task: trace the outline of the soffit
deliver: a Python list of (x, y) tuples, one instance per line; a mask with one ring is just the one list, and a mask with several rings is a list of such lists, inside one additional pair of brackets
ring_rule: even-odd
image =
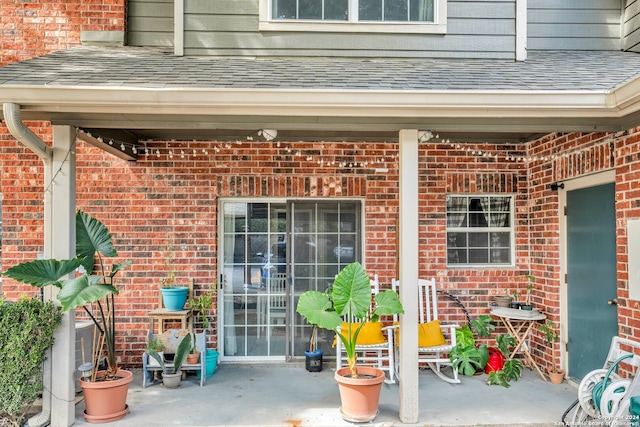
[(262, 128), (279, 129), (279, 139), (306, 140), (397, 140), (398, 130), (407, 128), (432, 129), (445, 138), (463, 141), (526, 141), (548, 132), (589, 131), (617, 131), (640, 125), (640, 54), (624, 52), (533, 52), (525, 62), (478, 59), (387, 59), (179, 57), (159, 49), (120, 47), (112, 48), (78, 47), (0, 68), (0, 101), (20, 104), (23, 120), (45, 120), (90, 129), (125, 133), (135, 139), (241, 139)]

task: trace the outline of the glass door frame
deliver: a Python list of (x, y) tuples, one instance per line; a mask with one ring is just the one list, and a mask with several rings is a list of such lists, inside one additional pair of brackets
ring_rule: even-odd
[[(327, 274), (352, 261), (342, 255), (350, 251), (330, 241), (341, 242), (346, 235), (355, 247), (351, 249), (351, 257), (361, 261), (364, 250), (364, 200), (360, 198), (307, 198), (303, 199), (261, 198), (227, 198), (218, 200), (218, 266), (219, 277), (218, 292), (218, 339), (221, 361), (246, 362), (278, 362), (300, 360), (304, 358), (304, 352), (300, 352), (301, 343), (306, 346), (311, 327), (295, 313), (296, 295), (308, 288), (321, 288), (331, 281)], [(262, 355), (251, 355), (249, 341), (254, 340), (256, 346), (261, 344), (258, 329), (272, 329), (271, 322), (257, 317), (253, 320), (247, 320), (247, 315), (259, 316), (260, 307), (256, 301), (249, 301), (248, 294), (261, 291), (253, 289), (257, 286), (254, 269), (259, 267), (260, 275), (259, 283), (264, 287), (266, 267), (263, 260), (262, 266), (254, 265), (254, 253), (247, 255), (247, 251), (253, 250), (255, 237), (266, 254), (268, 266), (273, 256), (278, 271), (284, 268), (289, 279), (286, 289), (288, 305), (284, 322), (284, 354), (270, 355), (272, 342), (267, 340), (268, 351)], [(306, 245), (315, 249), (316, 244), (325, 252), (306, 256), (304, 264), (313, 274), (306, 277), (300, 276), (300, 291), (296, 291), (296, 254), (299, 249), (294, 244)], [(259, 229), (238, 231), (243, 221), (248, 222), (252, 204), (261, 205), (268, 212), (265, 218), (269, 221)], [(308, 216), (308, 229), (299, 228), (294, 218), (297, 212)], [(238, 217), (225, 211), (228, 204), (245, 204)], [(278, 220), (282, 216), (272, 217), (274, 208), (285, 213), (285, 228), (283, 231)], [(279, 247), (271, 249), (275, 237), (279, 246), (281, 236), (285, 246), (285, 257), (279, 254)], [(324, 220), (327, 214), (336, 216), (335, 230), (328, 230), (330, 222)], [(244, 245), (241, 249), (243, 257), (236, 260), (238, 248), (234, 242), (240, 237)], [(230, 349), (237, 346), (241, 355), (225, 354), (227, 345)], [(233, 238), (231, 253), (225, 255), (225, 242)], [(341, 224), (343, 214), (348, 215), (352, 225), (345, 226)], [(244, 299), (238, 309), (246, 311), (236, 311), (236, 299)], [(326, 253), (334, 253), (337, 258), (332, 260), (326, 258)], [(244, 334), (244, 341), (238, 341), (237, 330)], [(353, 231), (341, 233), (342, 227), (353, 227)], [(237, 315), (243, 316), (236, 327)], [(297, 238), (298, 232), (301, 238), (296, 242), (291, 241)], [(224, 322), (230, 314), (234, 318)], [(231, 294), (226, 295), (224, 290), (231, 290)], [(227, 230), (226, 226), (232, 226), (233, 230)], [(255, 314), (247, 313), (255, 308)], [(342, 261), (332, 267), (336, 260)], [(261, 236), (266, 236), (266, 245)], [(260, 294), (253, 299), (260, 300)], [(304, 256), (300, 252), (298, 260)], [(239, 284), (246, 289), (241, 290)], [(236, 270), (241, 267), (242, 272)]]

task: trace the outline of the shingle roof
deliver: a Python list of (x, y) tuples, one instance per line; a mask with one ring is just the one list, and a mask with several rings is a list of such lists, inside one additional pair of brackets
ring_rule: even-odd
[(0, 86), (7, 85), (172, 88), (178, 87), (300, 89), (347, 89), (409, 91), (438, 90), (473, 90), (494, 91), (511, 90), (554, 91), (607, 91), (640, 76), (640, 54), (614, 51), (564, 51), (530, 53), (527, 60), (522, 62), (488, 59), (410, 59), (288, 58), (179, 57), (160, 49), (125, 47), (91, 47), (83, 46), (0, 67)]

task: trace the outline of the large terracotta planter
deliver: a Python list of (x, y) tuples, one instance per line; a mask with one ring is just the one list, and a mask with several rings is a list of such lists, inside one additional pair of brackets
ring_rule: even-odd
[[(84, 417), (87, 422), (94, 423), (103, 423), (116, 421), (124, 417), (127, 413), (129, 409), (126, 401), (129, 385), (134, 377), (132, 372), (120, 369), (117, 373), (117, 376), (122, 378), (111, 381), (104, 381), (88, 382), (81, 378), (80, 383), (84, 395), (86, 408), (84, 412)], [(98, 379), (104, 377), (105, 371), (99, 371), (97, 377)]]
[(338, 383), (342, 405), (340, 409), (343, 419), (350, 422), (368, 422), (373, 420), (377, 416), (379, 399), (381, 388), (385, 378), (384, 371), (376, 368), (363, 366), (358, 366), (358, 373), (364, 375), (371, 376), (371, 378), (350, 378), (350, 371), (348, 367), (342, 368), (336, 371), (335, 378)]

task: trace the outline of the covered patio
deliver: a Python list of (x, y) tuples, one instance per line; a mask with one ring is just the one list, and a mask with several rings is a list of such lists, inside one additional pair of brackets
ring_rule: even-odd
[[(165, 425), (184, 426), (290, 426), (323, 427), (354, 426), (341, 418), (339, 410), (340, 400), (332, 363), (326, 363), (323, 372), (306, 372), (304, 365), (221, 365), (201, 389), (194, 375), (182, 381), (180, 389), (165, 389), (161, 383), (142, 389), (141, 371), (135, 372), (128, 399), (130, 413), (118, 422), (105, 424), (126, 427)], [(383, 384), (378, 415), (370, 426), (451, 426), (492, 425), (515, 426), (521, 425), (550, 426), (559, 425), (563, 414), (577, 397), (577, 387), (565, 381), (561, 386), (542, 381), (535, 371), (524, 369), (522, 378), (507, 388), (485, 385), (486, 375), (463, 377), (461, 384), (454, 385), (443, 382), (429, 371), (420, 371), (418, 375), (420, 402), (418, 420), (414, 423), (403, 423), (399, 418), (399, 384)], [(80, 401), (76, 406), (75, 425), (88, 425), (82, 415), (84, 404)]]

